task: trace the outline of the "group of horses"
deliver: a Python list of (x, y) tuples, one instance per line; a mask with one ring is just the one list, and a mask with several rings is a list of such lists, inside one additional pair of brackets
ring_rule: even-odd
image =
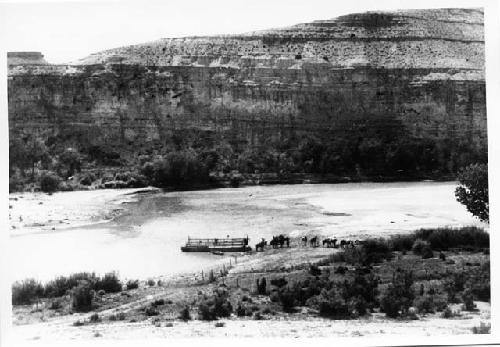
[[(353, 248), (361, 244), (363, 241), (355, 240), (356, 241), (348, 240), (339, 240), (335, 238), (325, 238), (322, 242), (323, 247), (332, 248)], [(282, 234), (273, 237), (269, 243), (274, 249), (279, 248), (283, 248), (283, 246), (290, 247), (290, 238)], [(305, 236), (301, 238), (302, 246), (319, 247), (320, 243), (319, 238), (316, 236), (309, 238)], [(263, 240), (255, 245), (255, 251), (264, 251), (267, 241)]]
[[(289, 237), (282, 234), (281, 234), (277, 236), (273, 236), (272, 240), (268, 243), (275, 249), (278, 248), (283, 248), (283, 246), (290, 247), (290, 239)], [(255, 245), (255, 250), (257, 251), (261, 250), (262, 252), (267, 244), (267, 241), (264, 240), (266, 239), (261, 239), (263, 240)]]

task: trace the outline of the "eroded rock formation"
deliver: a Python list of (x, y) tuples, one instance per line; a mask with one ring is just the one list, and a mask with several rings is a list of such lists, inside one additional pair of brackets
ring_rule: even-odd
[(103, 145), (129, 150), (133, 155), (154, 141), (163, 143), (179, 132), (195, 132), (194, 140), (209, 143), (227, 138), (243, 147), (264, 146), (273, 140), (306, 132), (328, 137), (346, 137), (352, 120), (392, 119), (402, 123), (410, 136), (452, 141), (464, 151), (486, 151), (486, 116), (484, 62), (483, 10), (478, 9), (439, 9), (356, 14), (279, 29), (225, 36), (163, 39), (154, 42), (99, 52), (70, 65), (34, 65), (22, 63), (10, 65), (8, 80), (10, 136), (32, 133), (59, 141), (77, 142), (80, 146)]

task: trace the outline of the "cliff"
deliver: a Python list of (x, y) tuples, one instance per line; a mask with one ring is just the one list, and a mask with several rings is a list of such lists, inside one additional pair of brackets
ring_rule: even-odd
[(473, 155), (486, 151), (486, 124), (483, 13), (481, 9), (438, 9), (355, 14), (278, 29), (226, 36), (173, 38), (99, 52), (69, 65), (10, 65), (8, 77), (9, 125), (11, 137), (34, 133), (47, 140), (70, 143), (84, 150), (94, 146), (109, 146), (132, 157), (138, 154), (152, 154), (151, 149), (181, 137), (188, 146), (214, 148), (223, 141), (229, 142), (239, 152), (293, 139), (305, 133), (324, 139), (355, 137), (358, 146), (366, 136), (366, 130), (352, 133), (352, 123), (370, 125), (378, 119), (389, 134), (392, 127), (401, 125), (405, 136), (447, 144), (446, 161), (450, 156)]

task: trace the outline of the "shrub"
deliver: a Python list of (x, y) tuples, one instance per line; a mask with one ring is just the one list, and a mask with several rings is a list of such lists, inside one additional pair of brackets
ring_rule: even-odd
[(349, 316), (349, 308), (347, 304), (342, 296), (337, 289), (333, 288), (329, 290), (323, 290), (317, 299), (319, 311), (320, 316), (335, 319), (343, 319)]
[(441, 296), (435, 295), (426, 295), (417, 297), (412, 304), (417, 308), (420, 313), (431, 313), (443, 311), (447, 306), (447, 300)]
[(58, 189), (61, 179), (54, 173), (50, 172), (46, 172), (41, 175), (40, 180), (40, 188), (43, 192), (50, 193), (54, 192)]
[(361, 310), (360, 311), (360, 307), (356, 307), (356, 308), (360, 316), (366, 313), (366, 308), (372, 308), (378, 306), (378, 302), (377, 297), (379, 293), (378, 288), (378, 280), (370, 273), (366, 275), (358, 272), (352, 281), (345, 281), (342, 286), (343, 295), (346, 300), (349, 300), (353, 298), (357, 301), (363, 300), (363, 304), (365, 305), (365, 309)]
[(442, 318), (451, 319), (449, 318), (459, 317), (460, 315), (461, 314), (457, 311), (453, 311), (448, 305), (443, 311), (441, 315)]
[(237, 307), (235, 311), (237, 316), (239, 317), (250, 316), (252, 313), (252, 311), (248, 309), (248, 307), (240, 302), (239, 302)]
[(80, 312), (87, 312), (91, 310), (93, 301), (94, 293), (92, 289), (91, 284), (87, 281), (83, 280), (72, 290), (72, 307), (75, 311)]
[(73, 274), (67, 277), (63, 276), (58, 277), (54, 280), (50, 281), (45, 285), (44, 292), (44, 297), (59, 297), (67, 294), (67, 293), (78, 285), (80, 281), (87, 281), (92, 287), (94, 289), (95, 284), (98, 280), (94, 273), (89, 273), (83, 272)]
[(388, 287), (381, 299), (381, 310), (389, 317), (397, 317), (402, 314), (404, 316), (414, 300), (414, 293), (412, 288), (413, 282), (413, 276), (412, 272), (405, 272), (394, 276), (394, 280)]
[(309, 273), (313, 276), (317, 276), (321, 275), (321, 271), (318, 266), (311, 264), (309, 268)]
[(206, 299), (201, 302), (198, 306), (198, 311), (199, 317), (203, 320), (215, 320), (220, 317), (229, 317), (232, 312), (232, 306), (228, 299), (228, 294), (226, 290), (222, 289), (217, 289), (214, 293), (211, 298)]
[(30, 304), (34, 301), (43, 296), (44, 291), (43, 287), (40, 283), (33, 279), (28, 279), (21, 282), (15, 282), (12, 286), (12, 305), (26, 305)]
[(422, 256), (425, 248), (430, 248), (430, 244), (428, 242), (421, 239), (417, 239), (414, 243), (412, 247), (412, 251), (415, 255), (419, 255)]
[(81, 185), (90, 186), (94, 182), (96, 178), (95, 177), (92, 173), (85, 173), (82, 178), (81, 178), (79, 182)]
[(391, 237), (389, 240), (390, 247), (395, 251), (400, 251), (402, 252), (411, 250), (416, 238), (414, 234), (408, 234), (406, 235), (399, 235)]
[(429, 259), (434, 257), (434, 254), (431, 248), (429, 247), (425, 247), (422, 251), (422, 259)]
[(379, 263), (387, 259), (387, 260), (392, 259), (393, 255), (389, 247), (388, 242), (382, 239), (367, 239), (361, 247), (364, 253), (364, 257), (362, 259), (361, 264), (365, 265), (369, 265), (375, 263)]
[(481, 228), (470, 226), (471, 227), (453, 228), (420, 229), (415, 232), (416, 237), (423, 240), (428, 241), (433, 250), (447, 250), (450, 248), (489, 248), (489, 234)]
[(253, 319), (256, 320), (263, 320), (264, 318), (260, 312), (258, 311), (256, 311), (253, 316)]
[(103, 290), (108, 293), (113, 293), (120, 292), (122, 289), (122, 284), (115, 273), (108, 273), (102, 278), (97, 278), (94, 287), (95, 290)]
[(468, 288), (463, 292), (462, 297), (462, 298), (464, 305), (464, 309), (467, 311), (472, 311), (476, 310), (476, 306), (473, 300), (473, 296), (472, 292), (470, 288)]
[(147, 316), (155, 316), (159, 315), (159, 311), (153, 306), (148, 306), (144, 311)]
[(278, 292), (278, 299), (282, 306), (283, 311), (288, 312), (294, 312), (297, 303), (296, 299), (297, 293), (293, 290), (286, 288), (287, 289), (283, 289)]
[(277, 286), (279, 288), (284, 287), (288, 282), (285, 278), (281, 277), (277, 279), (271, 279), (271, 282), (270, 280), (271, 285)]
[(151, 279), (148, 279), (147, 283), (149, 287), (150, 286), (154, 286), (155, 285), (155, 281)]
[(139, 281), (137, 280), (129, 280), (126, 285), (126, 289), (128, 290), (137, 289), (139, 286)]
[(89, 321), (93, 323), (96, 323), (101, 321), (101, 319), (97, 313), (92, 314), (89, 318)]
[(188, 321), (191, 320), (191, 316), (190, 311), (188, 306), (186, 306), (180, 311), (179, 318), (180, 319), (184, 321)]
[(258, 278), (256, 283), (257, 287), (257, 294), (261, 295), (265, 295), (266, 294), (267, 286), (266, 279), (261, 277), (260, 282)]
[(62, 308), (62, 304), (61, 300), (60, 300), (57, 299), (52, 301), (50, 306), (49, 309), (56, 310), (60, 309)]
[(160, 299), (155, 300), (152, 304), (155, 306), (161, 306), (165, 304), (165, 300), (162, 298)]

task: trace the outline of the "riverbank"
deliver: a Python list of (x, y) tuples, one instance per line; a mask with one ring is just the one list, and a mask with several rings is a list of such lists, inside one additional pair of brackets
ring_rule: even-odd
[[(302, 305), (296, 300), (293, 310), (285, 309), (285, 303), (278, 293), (299, 283), (308, 291), (315, 286), (323, 286), (325, 282), (340, 283), (358, 278), (358, 266), (342, 260), (339, 255), (345, 251), (338, 249), (295, 246), (282, 249), (268, 249), (264, 252), (248, 254), (225, 267), (227, 273), (214, 272), (214, 278), (210, 280), (207, 272), (203, 278), (199, 273), (185, 274), (172, 278), (159, 277), (149, 281), (141, 281), (138, 288), (120, 292), (99, 294), (95, 299), (97, 305), (90, 313), (71, 313), (71, 296), (55, 299), (43, 299), (36, 305), (13, 307), (13, 334), (17, 340), (66, 341), (92, 338), (101, 339), (129, 339), (191, 337), (377, 337), (402, 335), (409, 336), (429, 336), (470, 334), (488, 325), (491, 318), (489, 302), (475, 299), (472, 307), (464, 307), (461, 291), (457, 290), (457, 303), (450, 298), (445, 283), (458, 275), (470, 278), (487, 269), (488, 283), (475, 280), (475, 285), (488, 285), (488, 292), (480, 291), (489, 297), (489, 254), (479, 251), (441, 251), (442, 255), (425, 258), (415, 254), (396, 251), (390, 259), (374, 264), (367, 276), (373, 275), (377, 278), (381, 301), (394, 280), (396, 271), (411, 271), (414, 291), (413, 313), (392, 318), (376, 307), (359, 316), (332, 319), (324, 317), (312, 301)], [(200, 310), (206, 300), (223, 290), (224, 300), (232, 305), (228, 317), (218, 317), (216, 321), (205, 321)], [(257, 283), (267, 279), (264, 291), (260, 291)], [(187, 322), (182, 319), (182, 312), (187, 308), (189, 313)], [(52, 304), (56, 299), (58, 306)]]
[(125, 211), (128, 205), (137, 201), (141, 194), (151, 194), (160, 191), (153, 187), (142, 188), (87, 190), (68, 192), (61, 192), (50, 194), (40, 192), (32, 193), (9, 193), (9, 222), (12, 235), (41, 231), (58, 231), (106, 222), (111, 220)]

